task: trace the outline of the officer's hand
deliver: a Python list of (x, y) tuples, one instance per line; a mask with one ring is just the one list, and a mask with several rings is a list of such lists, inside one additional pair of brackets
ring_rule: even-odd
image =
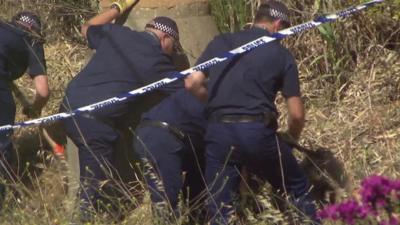
[(126, 10), (132, 7), (140, 1), (138, 0), (112, 0), (112, 5), (116, 5), (119, 9), (120, 10), (120, 14), (124, 13)]
[(41, 110), (40, 109), (36, 109), (31, 105), (27, 106), (24, 106), (22, 111), (24, 115), (25, 115), (29, 118), (36, 118), (40, 117), (41, 113)]

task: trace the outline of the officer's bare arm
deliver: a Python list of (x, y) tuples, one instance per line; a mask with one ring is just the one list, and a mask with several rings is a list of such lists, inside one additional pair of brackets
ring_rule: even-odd
[(123, 13), (128, 10), (128, 11), (132, 9), (139, 1), (140, 0), (112, 0), (112, 7), (109, 9), (92, 18), (83, 25), (82, 25), (81, 29), (81, 33), (84, 38), (87, 38), (87, 30), (90, 26), (95, 25), (100, 25), (110, 23), (119, 16)]
[(120, 13), (118, 9), (116, 8), (111, 8), (92, 18), (84, 24), (81, 27), (81, 33), (84, 38), (87, 38), (87, 31), (90, 26), (95, 25), (99, 25), (106, 24), (111, 22), (118, 17)]
[(196, 71), (191, 74), (185, 78), (185, 88), (201, 101), (205, 102), (206, 100), (207, 102), (208, 95), (208, 91), (206, 85), (206, 76), (203, 72), (199, 71)]
[(42, 109), (47, 102), (49, 97), (49, 93), (48, 77), (45, 75), (38, 75), (33, 78), (33, 82), (36, 90), (36, 94), (35, 99), (32, 105), (33, 108), (39, 111)]
[(294, 97), (288, 97), (286, 101), (288, 110), (288, 131), (291, 136), (297, 140), (298, 140), (303, 129), (305, 122), (305, 115), (304, 106), (302, 101), (300, 97), (296, 96), (292, 96)]
[[(40, 116), (42, 109), (45, 105), (47, 102), (49, 98), (49, 90), (48, 79), (46, 75), (37, 75), (33, 78), (33, 82), (36, 90), (36, 95), (33, 103), (31, 105), (23, 95), (18, 97), (21, 102), (23, 106), (23, 113), (30, 118), (35, 118)], [(19, 92), (18, 88), (15, 86), (17, 93)]]

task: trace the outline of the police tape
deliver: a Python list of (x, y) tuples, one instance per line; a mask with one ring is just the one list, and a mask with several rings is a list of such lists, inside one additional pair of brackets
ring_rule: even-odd
[(78, 108), (69, 112), (56, 114), (49, 116), (23, 122), (17, 123), (13, 125), (5, 125), (0, 127), (0, 132), (7, 131), (27, 126), (44, 124), (72, 117), (83, 113), (87, 113), (119, 103), (123, 102), (132, 97), (139, 96), (176, 81), (177, 80), (183, 78), (196, 71), (207, 69), (217, 64), (225, 61), (233, 57), (250, 51), (260, 46), (278, 39), (282, 39), (287, 37), (313, 28), (325, 23), (350, 16), (350, 15), (379, 3), (381, 3), (385, 0), (373, 0), (368, 2), (342, 10), (338, 12), (322, 16), (319, 17), (311, 21), (307, 22), (282, 30), (269, 36), (264, 36), (241, 46), (228, 52), (223, 57), (216, 57), (198, 65), (178, 73), (173, 74), (173, 76), (165, 78), (156, 82), (152, 83), (119, 96), (111, 98), (86, 106)]

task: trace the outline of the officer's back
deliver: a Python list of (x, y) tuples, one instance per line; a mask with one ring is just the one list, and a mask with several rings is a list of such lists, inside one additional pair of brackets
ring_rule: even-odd
[(201, 103), (193, 96), (184, 89), (178, 91), (161, 102), (143, 115), (142, 118), (145, 120), (156, 120), (166, 122), (178, 128), (183, 131), (187, 134), (192, 135), (196, 135), (200, 136), (204, 135), (205, 130), (206, 126), (206, 118), (204, 112), (204, 105)]
[[(68, 104), (73, 108), (79, 107), (122, 94), (149, 83), (160, 79), (175, 71), (175, 69), (171, 62), (171, 58), (162, 52), (159, 41), (147, 32), (138, 32), (122, 26), (111, 24), (96, 26), (90, 26), (87, 32), (88, 43), (90, 48), (96, 49), (96, 52), (86, 67), (72, 80), (67, 89), (66, 94), (68, 100)], [(121, 110), (114, 107), (115, 111)]]
[[(298, 139), (304, 126), (305, 113), (300, 91), (298, 73), (294, 58), (277, 40), (258, 47), (229, 61), (203, 72), (196, 72), (190, 75), (185, 81), (185, 86), (201, 99), (207, 94), (204, 90), (204, 81), (207, 74), (210, 78), (207, 109), (209, 113), (209, 121), (205, 138), (207, 144), (206, 151), (206, 181), (210, 188), (210, 199), (207, 206), (212, 219), (210, 224), (229, 224), (235, 212), (234, 206), (239, 184), (242, 177), (238, 172), (244, 164), (250, 172), (262, 180), (267, 180), (275, 190), (279, 190), (290, 196), (291, 202), (298, 210), (300, 218), (307, 216), (315, 220), (315, 208), (312, 197), (308, 194), (309, 186), (308, 181), (292, 153), (291, 147), (282, 141), (276, 133), (277, 126), (274, 103), (277, 92), (281, 91), (286, 101), (288, 116), (288, 135)], [(219, 36), (211, 42), (201, 57), (200, 61), (217, 56), (222, 56), (224, 52), (254, 40), (262, 36), (268, 36), (272, 33), (289, 26), (290, 22), (288, 9), (282, 2), (275, 0), (269, 0), (257, 10), (252, 28), (241, 32)]]
[(22, 30), (17, 28), (12, 24), (0, 22), (0, 81), (9, 81), (14, 80), (18, 78), (23, 75), (27, 68), (30, 54), (29, 47), (30, 47), (31, 39), (27, 33)]
[[(296, 70), (296, 66), (290, 52), (277, 41), (273, 41), (257, 48), (243, 55), (234, 58), (212, 68), (208, 72), (210, 76), (208, 108), (210, 114), (215, 113), (219, 115), (230, 114), (244, 114), (248, 115), (261, 114), (267, 110), (276, 112), (274, 101), (277, 93), (281, 87), (284, 93), (290, 95), (292, 85), (296, 88), (296, 84), (283, 81), (290, 78), (284, 76), (288, 74), (288, 70)], [(225, 52), (263, 36), (271, 34), (267, 31), (257, 27), (232, 34), (224, 34), (217, 37), (210, 45), (205, 52), (200, 60), (201, 61), (211, 57), (221, 55)]]

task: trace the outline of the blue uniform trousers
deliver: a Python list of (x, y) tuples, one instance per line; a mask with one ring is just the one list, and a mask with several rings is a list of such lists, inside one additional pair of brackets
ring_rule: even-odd
[(211, 220), (211, 224), (229, 224), (231, 217), (234, 213), (234, 200), (237, 195), (240, 182), (240, 170), (242, 166), (246, 166), (250, 172), (269, 182), (273, 187), (281, 192), (285, 191), (291, 198), (292, 203), (303, 213), (315, 220), (315, 207), (308, 193), (309, 186), (308, 181), (298, 164), (292, 153), (292, 149), (287, 145), (281, 141), (277, 142), (275, 129), (267, 128), (263, 123), (253, 122), (249, 123), (210, 123), (208, 127), (205, 139), (206, 143), (206, 179), (211, 195), (208, 200), (207, 206)]
[[(11, 177), (9, 175), (14, 173), (9, 169), (11, 169), (10, 164), (10, 157), (12, 153), (13, 147), (11, 139), (12, 131), (8, 131), (4, 132), (0, 132), (0, 175), (1, 179), (6, 179)], [(0, 126), (11, 124), (14, 124), (16, 110), (14, 101), (10, 90), (4, 89), (6, 90), (0, 88)], [(2, 184), (0, 184), (0, 208), (5, 195), (5, 186)]]
[[(164, 210), (173, 211), (177, 213), (176, 209), (179, 194), (182, 190), (184, 197), (189, 199), (189, 205), (197, 205), (202, 201), (200, 193), (204, 190), (205, 184), (202, 171), (204, 166), (203, 151), (203, 137), (196, 135), (188, 135), (182, 140), (178, 138), (175, 134), (164, 128), (149, 126), (137, 127), (134, 148), (142, 161), (145, 178), (151, 194), (151, 199), (155, 206), (159, 206), (159, 210)], [(181, 176), (184, 170), (186, 173), (185, 179)]]
[(100, 197), (99, 191), (100, 183), (110, 177), (108, 172), (112, 166), (114, 159), (114, 148), (119, 137), (119, 133), (112, 127), (100, 121), (93, 119), (78, 116), (64, 121), (65, 130), (67, 134), (78, 148), (79, 150), (80, 177), (81, 187), (80, 198), (81, 202), (80, 206), (83, 220), (87, 219), (90, 220), (92, 213), (92, 207), (96, 207), (96, 202)]

